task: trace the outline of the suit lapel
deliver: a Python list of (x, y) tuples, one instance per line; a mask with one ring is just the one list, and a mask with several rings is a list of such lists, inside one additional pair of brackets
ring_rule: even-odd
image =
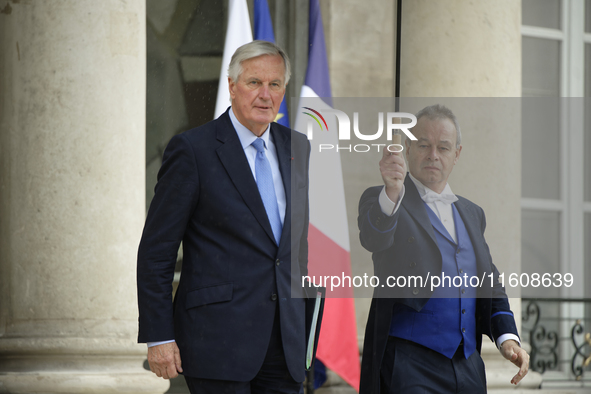
[(290, 244), (291, 212), (291, 144), (291, 140), (287, 134), (281, 132), (277, 126), (273, 123), (271, 123), (271, 136), (275, 145), (285, 193), (286, 201), (286, 209), (281, 238), (279, 248), (283, 247)]
[(431, 238), (435, 245), (437, 245), (436, 239), (432, 224), (422, 200), (416, 187), (408, 175), (407, 175), (404, 183), (405, 187), (405, 195), (402, 200), (402, 205), (413, 219), (418, 222), (425, 231)]
[[(480, 226), (480, 223), (473, 209), (461, 198), (454, 203), (458, 212), (462, 219), (465, 227), (468, 234), (474, 250), (477, 264), (478, 276), (481, 277), (486, 271), (487, 275), (490, 271), (490, 267), (486, 263), (488, 254), (484, 247), (484, 241)], [(486, 292), (490, 292), (490, 287), (486, 286), (482, 286), (482, 289)]]
[(219, 119), (217, 123), (216, 137), (222, 144), (216, 150), (219, 158), (236, 188), (255, 217), (270, 238), (275, 242), (271, 226), (257, 186), (242, 146), (230, 119), (227, 111)]

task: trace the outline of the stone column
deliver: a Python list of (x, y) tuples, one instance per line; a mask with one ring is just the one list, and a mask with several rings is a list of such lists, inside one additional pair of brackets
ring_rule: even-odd
[[(396, 3), (391, 0), (368, 0), (363, 2), (356, 0), (320, 0), (324, 26), (332, 91), (334, 97), (393, 97), (395, 54), (394, 42), (395, 26), (394, 12)], [(377, 165), (380, 159), (380, 154), (341, 154), (350, 238), (351, 242), (351, 255), (353, 275), (373, 274), (373, 268), (370, 255), (359, 243), (357, 220), (359, 198), (369, 185), (376, 185), (382, 182)], [(371, 301), (372, 288), (356, 288), (354, 293), (359, 347), (363, 348), (363, 339)]]
[(144, 184), (145, 164), (145, 20), (145, 2), (141, 0), (116, 1), (66, 0), (17, 0), (5, 2), (0, 14), (0, 392), (21, 393), (43, 392), (60, 393), (163, 393), (170, 384), (143, 369), (146, 347), (136, 343), (137, 323), (135, 272), (136, 250), (142, 228), (145, 210)]
[(406, 97), (521, 97), (521, 0), (489, 0), (472, 2), (463, 0), (449, 0), (441, 1), (419, 0), (403, 1), (402, 22), (401, 86), (401, 96)]

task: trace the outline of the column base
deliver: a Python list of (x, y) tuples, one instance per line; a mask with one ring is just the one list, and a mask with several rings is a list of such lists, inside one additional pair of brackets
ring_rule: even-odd
[(94, 393), (99, 394), (114, 393), (137, 394), (141, 393), (162, 394), (169, 389), (170, 383), (142, 367), (147, 353), (145, 345), (137, 344), (130, 340), (109, 338), (0, 338), (0, 393), (42, 393), (46, 394), (69, 393)]
[(23, 393), (96, 393), (155, 394), (161, 394), (169, 390), (170, 382), (158, 377), (149, 371), (140, 370), (114, 373), (68, 371), (50, 372), (6, 373), (0, 375), (0, 393), (9, 393), (14, 394)]

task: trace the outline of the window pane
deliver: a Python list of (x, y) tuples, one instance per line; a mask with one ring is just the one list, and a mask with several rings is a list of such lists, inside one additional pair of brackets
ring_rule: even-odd
[(560, 97), (560, 41), (552, 40), (538, 38), (522, 37), (522, 71), (523, 97), (542, 96)]
[[(552, 274), (561, 272), (560, 267), (560, 214), (557, 212), (551, 212), (527, 210), (522, 210), (522, 272), (531, 275), (535, 273), (542, 275), (546, 273)], [(522, 297), (540, 297), (547, 298), (560, 296), (560, 289), (553, 287), (545, 288), (541, 286), (537, 288), (530, 286), (522, 288)]]
[(591, 0), (586, 0), (585, 3), (585, 30), (587, 33), (591, 33)]
[(585, 93), (585, 97), (591, 97), (591, 44), (585, 44)]
[(170, 139), (176, 134), (205, 123), (213, 118), (224, 42), (227, 1), (222, 0), (196, 1), (173, 1), (147, 0), (146, 5), (146, 71), (146, 205), (150, 204), (162, 155)]
[(522, 0), (522, 24), (525, 25), (543, 27), (556, 29), (560, 29), (560, 22), (561, 14), (560, 9), (561, 4), (560, 0)]
[[(585, 98), (585, 103), (584, 110), (585, 112), (584, 139), (584, 198), (586, 202), (591, 202), (591, 99), (589, 96)], [(590, 238), (586, 238), (589, 240)]]
[(538, 97), (536, 98), (523, 98), (522, 104), (522, 197), (560, 200), (560, 138), (559, 123), (560, 119), (559, 108), (559, 98)]
[[(585, 100), (584, 139), (584, 181), (585, 200), (591, 202), (591, 44), (585, 44)], [(586, 11), (588, 16), (591, 12), (591, 4), (590, 4)], [(587, 2), (591, 3), (591, 0)]]

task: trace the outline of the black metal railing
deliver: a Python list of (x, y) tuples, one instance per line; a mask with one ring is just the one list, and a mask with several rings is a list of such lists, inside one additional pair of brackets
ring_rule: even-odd
[(571, 380), (580, 381), (591, 376), (591, 299), (578, 299), (556, 298), (540, 299), (522, 298), (522, 338), (531, 344), (530, 369), (543, 374), (549, 371), (556, 371), (563, 372), (564, 380)]

